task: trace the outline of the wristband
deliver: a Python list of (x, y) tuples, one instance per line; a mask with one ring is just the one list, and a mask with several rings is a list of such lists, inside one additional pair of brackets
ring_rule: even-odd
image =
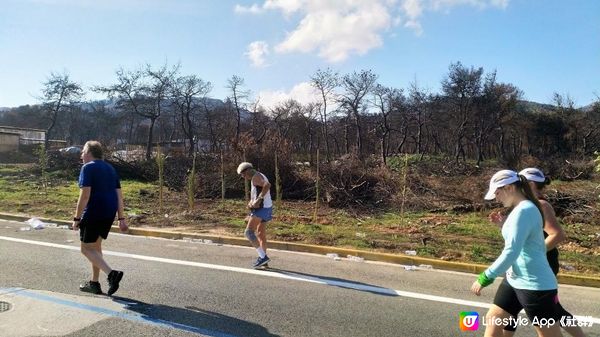
[(494, 279), (488, 278), (484, 271), (483, 273), (479, 274), (477, 281), (483, 287), (485, 287), (491, 285), (494, 281)]
[(73, 221), (81, 221), (81, 218), (75, 217), (74, 216)]

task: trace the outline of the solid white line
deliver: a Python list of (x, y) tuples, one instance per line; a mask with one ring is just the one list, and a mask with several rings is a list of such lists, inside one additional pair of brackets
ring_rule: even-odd
[[(483, 308), (488, 308), (492, 305), (488, 303), (464, 300), (440, 296), (398, 290), (349, 282), (324, 279), (317, 277), (295, 274), (292, 272), (277, 272), (265, 270), (258, 270), (227, 266), (188, 261), (126, 253), (110, 251), (103, 251), (104, 255), (116, 256), (141, 260), (179, 265), (190, 266), (216, 270), (226, 271), (249, 274), (318, 284), (329, 285), (387, 295), (424, 300)], [(79, 251), (79, 247), (46, 242), (22, 239), (10, 237), (0, 236), (0, 240), (43, 246), (48, 247)], [(588, 317), (582, 316), (596, 324), (600, 324), (600, 319), (589, 316)]]

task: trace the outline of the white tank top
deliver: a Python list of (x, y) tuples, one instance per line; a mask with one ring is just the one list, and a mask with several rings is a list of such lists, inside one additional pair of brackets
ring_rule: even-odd
[[(263, 207), (266, 208), (271, 208), (273, 204), (271, 198), (270, 191), (269, 191), (264, 195), (263, 202)], [(258, 190), (256, 186), (251, 182), (251, 202), (255, 202), (257, 199), (257, 197), (261, 190)], [(264, 181), (269, 182), (266, 176), (260, 172), (256, 172), (256, 173), (261, 175), (264, 180)]]

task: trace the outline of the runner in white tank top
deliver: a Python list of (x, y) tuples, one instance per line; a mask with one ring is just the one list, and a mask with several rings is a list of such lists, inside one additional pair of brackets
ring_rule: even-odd
[(265, 175), (255, 170), (251, 163), (243, 162), (238, 166), (237, 173), (246, 180), (250, 180), (251, 184), (251, 199), (248, 204), (250, 211), (247, 226), (245, 232), (246, 237), (257, 251), (259, 256), (253, 266), (256, 268), (267, 266), (270, 260), (267, 254), (266, 223), (272, 219), (272, 201), (270, 193), (270, 183)]
[[(263, 188), (263, 186), (258, 186), (253, 183), (251, 185), (251, 203), (253, 203), (257, 201), (258, 200)], [(262, 208), (272, 208), (273, 203), (272, 202), (271, 193), (270, 195), (270, 190), (266, 190), (268, 191), (263, 195), (262, 196), (263, 204)], [(263, 174), (255, 170), (255, 176), (259, 175), (263, 182), (265, 182), (270, 185), (270, 184), (267, 177)], [(255, 180), (253, 175), (252, 182), (256, 181)], [(260, 187), (261, 190), (259, 191), (257, 187)]]

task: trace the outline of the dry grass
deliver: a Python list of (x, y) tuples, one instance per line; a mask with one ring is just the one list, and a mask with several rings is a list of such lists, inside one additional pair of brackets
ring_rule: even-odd
[[(321, 204), (317, 221), (313, 220), (314, 206), (312, 202), (292, 201), (283, 201), (281, 207), (274, 211), (274, 219), (269, 225), (269, 239), (274, 240), (299, 242), (362, 249), (392, 253), (402, 253), (406, 250), (416, 250), (419, 256), (431, 257), (454, 261), (473, 262), (487, 264), (492, 262), (500, 253), (503, 244), (499, 229), (486, 220), (488, 210), (460, 213), (448, 211), (438, 213), (422, 212), (405, 212), (403, 216), (396, 210), (334, 209)], [(189, 211), (186, 194), (165, 189), (163, 209), (159, 207), (157, 185), (130, 181), (122, 181), (130, 225), (140, 227), (153, 227), (232, 236), (242, 236), (245, 225), (244, 219), (247, 214), (244, 201), (228, 199), (224, 201), (208, 199), (195, 200), (194, 209)], [(0, 211), (66, 219), (71, 218), (77, 199), (78, 189), (75, 181), (52, 176), (47, 194), (40, 187), (38, 176), (28, 173), (26, 166), (0, 166)], [(571, 222), (563, 224), (570, 240), (561, 247), (561, 261), (566, 271), (600, 276), (600, 227), (594, 223)], [(439, 195), (452, 195), (451, 179), (465, 187), (455, 193), (452, 200), (475, 198), (482, 186), (480, 180), (451, 177), (433, 177), (422, 183)], [(556, 184), (551, 186), (566, 193), (572, 189), (588, 195), (595, 187), (594, 183), (573, 182)], [(436, 203), (444, 207), (449, 205), (440, 200)]]

